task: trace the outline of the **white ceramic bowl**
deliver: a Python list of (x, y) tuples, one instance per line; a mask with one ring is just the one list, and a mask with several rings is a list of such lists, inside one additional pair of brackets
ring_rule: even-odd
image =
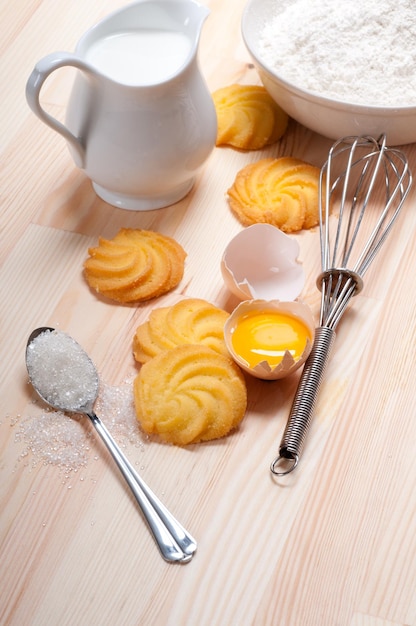
[(283, 79), (273, 70), (266, 66), (260, 55), (259, 48), (260, 35), (264, 26), (276, 12), (276, 6), (284, 6), (290, 0), (249, 0), (244, 10), (242, 18), (242, 37), (265, 87), (276, 102), (294, 119), (308, 128), (330, 139), (337, 139), (350, 135), (369, 135), (376, 138), (381, 134), (386, 133), (388, 145), (400, 145), (416, 142), (416, 93), (414, 106), (388, 107), (353, 104), (315, 94)]

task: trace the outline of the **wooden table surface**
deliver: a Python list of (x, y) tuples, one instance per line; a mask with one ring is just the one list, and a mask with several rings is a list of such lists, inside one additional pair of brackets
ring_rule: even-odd
[[(199, 175), (193, 191), (179, 203), (163, 210), (139, 213), (116, 209), (97, 198), (85, 174), (75, 167), (63, 139), (41, 123), (28, 109), (24, 95), (25, 83), (37, 59), (55, 50), (73, 50), (81, 33), (123, 2), (119, 0), (52, 0), (1, 0), (2, 37), (0, 45), (1, 92), (0, 247), (1, 312), (0, 511), (0, 625), (281, 626), (416, 626), (416, 540), (415, 403), (416, 296), (415, 187), (393, 233), (369, 272), (365, 287), (341, 323), (307, 443), (298, 469), (284, 479), (274, 479), (268, 468), (278, 449), (296, 386), (296, 378), (273, 382), (248, 380), (249, 407), (239, 431), (225, 439), (180, 450), (148, 439), (133, 425), (123, 427), (123, 417), (100, 414), (142, 476), (199, 543), (196, 557), (187, 565), (167, 564), (161, 557), (111, 458), (84, 419), (62, 427), (87, 439), (84, 462), (79, 467), (48, 461), (45, 437), (53, 437), (59, 422), (47, 425), (44, 408), (36, 402), (25, 372), (24, 351), (28, 333), (39, 325), (55, 325), (75, 337), (93, 357), (110, 398), (118, 391), (129, 406), (132, 379), (137, 372), (130, 347), (134, 330), (154, 308), (188, 296), (204, 298), (230, 311), (237, 303), (224, 286), (219, 263), (226, 244), (242, 227), (228, 209), (225, 193), (241, 166), (265, 156), (294, 155), (321, 166), (332, 142), (292, 122), (283, 140), (264, 151), (243, 153), (227, 148), (216, 148)], [(122, 227), (153, 229), (176, 238), (188, 253), (183, 281), (175, 291), (147, 305), (124, 307), (95, 297), (84, 282), (81, 269), (87, 250), (102, 235), (110, 238)], [(200, 66), (211, 90), (236, 82), (259, 83), (240, 35), (240, 19), (245, 0), (206, 0), (212, 12), (204, 26), (199, 50)], [(297, 234), (307, 281), (301, 297), (317, 312), (320, 298), (314, 283), (320, 267), (317, 230)], [(73, 77), (72, 70), (60, 70), (43, 89), (43, 102), (54, 115), (62, 118)], [(404, 146), (412, 169), (416, 171), (415, 145)]]

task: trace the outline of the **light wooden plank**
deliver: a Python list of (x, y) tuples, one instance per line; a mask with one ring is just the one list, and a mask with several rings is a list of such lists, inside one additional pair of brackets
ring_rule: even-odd
[[(280, 142), (254, 154), (225, 148), (215, 149), (199, 174), (193, 191), (179, 203), (164, 210), (139, 213), (117, 210), (98, 199), (84, 173), (75, 168), (63, 139), (41, 124), (26, 106), (24, 84), (37, 59), (56, 49), (72, 50), (81, 33), (121, 3), (114, 0), (69, 3), (47, 0), (0, 2), (4, 35), (0, 44), (0, 63), (3, 85), (0, 125), (0, 283), (2, 287), (0, 381), (0, 624), (6, 626), (82, 625), (213, 626), (416, 626), (415, 437), (414, 409), (416, 328), (415, 189), (392, 235), (367, 277), (365, 287), (341, 322), (299, 469), (285, 479), (273, 479), (268, 467), (278, 450), (298, 378), (270, 383), (248, 379), (249, 409), (240, 429), (227, 439), (183, 449), (167, 446), (146, 437), (137, 429), (131, 403), (131, 383), (138, 370), (131, 353), (133, 332), (155, 306), (170, 304), (185, 296), (203, 297), (231, 311), (237, 302), (223, 284), (219, 265), (226, 244), (242, 228), (227, 206), (226, 191), (241, 167), (265, 156), (293, 155), (321, 166), (332, 143), (293, 122)], [(145, 480), (199, 541), (195, 560), (181, 567), (163, 562), (134, 502), (109, 455), (87, 421), (62, 417), (62, 428), (87, 445), (85, 463), (73, 469), (48, 462), (43, 443), (36, 449), (30, 436), (45, 419), (45, 411), (27, 383), (23, 350), (30, 330), (40, 324), (53, 324), (71, 333), (90, 352), (102, 379), (101, 417)], [(172, 294), (138, 307), (123, 307), (100, 298), (89, 290), (82, 276), (82, 262), (99, 235), (112, 236), (121, 227), (151, 228), (176, 238), (187, 251), (184, 280)], [(200, 66), (211, 90), (233, 82), (260, 83), (241, 38), (240, 19), (245, 1), (209, 0), (211, 13), (204, 26), (199, 51)], [(297, 234), (306, 281), (302, 297), (317, 315), (320, 295), (315, 285), (320, 263), (318, 234), (315, 230)], [(50, 80), (41, 94), (48, 109), (63, 120), (74, 73), (64, 70)], [(403, 148), (416, 172), (416, 146)], [(119, 397), (123, 415), (117, 414)]]

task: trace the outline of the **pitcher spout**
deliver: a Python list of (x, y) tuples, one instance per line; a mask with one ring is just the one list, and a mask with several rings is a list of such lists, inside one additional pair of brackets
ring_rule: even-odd
[(189, 60), (195, 57), (197, 53), (203, 25), (210, 14), (210, 9), (206, 6), (201, 4), (195, 0), (179, 0), (178, 2), (174, 2), (171, 4), (176, 5), (176, 17), (182, 33), (188, 38), (191, 43), (191, 48), (189, 56)]
[(190, 10), (195, 12), (194, 26), (195, 30), (195, 39), (199, 39), (203, 24), (207, 18), (210, 14), (210, 10), (207, 6), (203, 5), (195, 0), (184, 0), (183, 4), (187, 7), (188, 13), (191, 5), (192, 9)]

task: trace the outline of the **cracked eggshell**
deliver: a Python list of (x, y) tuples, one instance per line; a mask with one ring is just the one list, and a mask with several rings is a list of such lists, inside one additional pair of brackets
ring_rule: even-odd
[(227, 288), (235, 295), (242, 300), (258, 299), (290, 301), (296, 299), (302, 291), (305, 281), (303, 269), (297, 260), (300, 251), (298, 242), (284, 233), (273, 225), (260, 223), (247, 227), (235, 236), (230, 242), (224, 252), (221, 263), (221, 272)]
[[(293, 302), (283, 302), (275, 300), (271, 301), (265, 300), (252, 300), (242, 302), (236, 307), (227, 320), (224, 327), (224, 337), (227, 348), (232, 358), (244, 371), (253, 376), (265, 380), (274, 380), (286, 377), (291, 374), (302, 366), (311, 352), (315, 334), (315, 322), (310, 307), (304, 303), (299, 301)], [(238, 323), (246, 314), (258, 311), (260, 313), (265, 312), (270, 310), (290, 315), (303, 322), (309, 331), (311, 339), (307, 340), (304, 351), (298, 360), (295, 360), (288, 350), (282, 360), (276, 367), (272, 368), (266, 360), (252, 367), (235, 351), (232, 342), (232, 334)]]

